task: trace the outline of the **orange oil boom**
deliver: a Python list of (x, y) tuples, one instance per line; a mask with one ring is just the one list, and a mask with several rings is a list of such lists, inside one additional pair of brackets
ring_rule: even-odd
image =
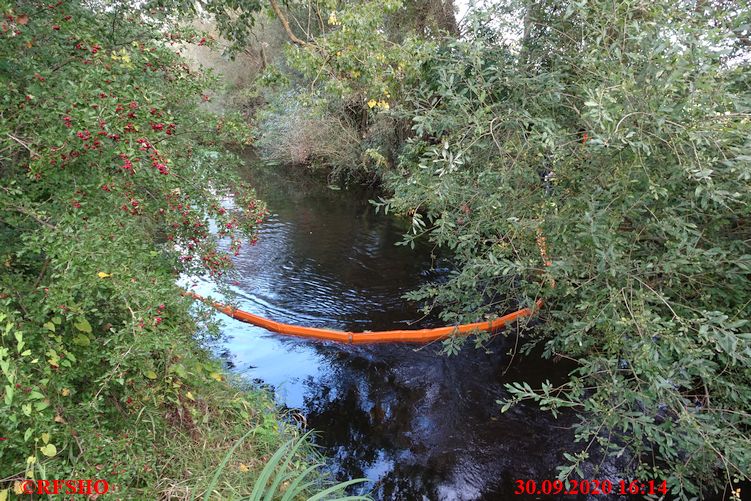
[[(523, 308), (491, 321), (479, 322), (460, 325), (426, 329), (354, 332), (291, 325), (275, 321), (217, 302), (212, 301), (192, 292), (187, 292), (187, 296), (203, 301), (219, 311), (237, 320), (255, 325), (279, 334), (353, 344), (396, 343), (425, 343), (446, 338), (452, 335), (468, 335), (474, 332), (482, 331), (493, 332), (518, 319), (531, 316), (533, 312), (530, 308)], [(538, 300), (536, 304), (538, 309), (542, 307), (542, 300)]]
[[(184, 294), (204, 302), (221, 312), (237, 320), (255, 325), (279, 334), (351, 344), (399, 343), (427, 343), (432, 341), (444, 339), (452, 335), (467, 335), (480, 331), (493, 332), (518, 319), (528, 317), (533, 314), (533, 310), (529, 308), (523, 308), (493, 320), (489, 321), (426, 329), (378, 331), (352, 332), (292, 325), (275, 321), (217, 302), (212, 301), (191, 291)], [(545, 237), (538, 231), (536, 241), (545, 265), (549, 267), (552, 263), (547, 255)], [(543, 301), (539, 298), (536, 302), (537, 310), (543, 306)]]

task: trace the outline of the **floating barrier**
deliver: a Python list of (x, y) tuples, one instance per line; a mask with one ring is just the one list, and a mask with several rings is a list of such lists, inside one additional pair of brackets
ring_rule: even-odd
[[(425, 329), (352, 332), (292, 325), (275, 321), (217, 302), (212, 301), (193, 292), (186, 292), (185, 295), (201, 301), (211, 306), (217, 310), (233, 318), (284, 335), (331, 341), (348, 344), (405, 343), (426, 343), (447, 338), (453, 335), (469, 335), (479, 331), (492, 332), (498, 330), (519, 319), (529, 317), (533, 314), (533, 310), (529, 308), (523, 308), (493, 320), (459, 325)], [(553, 264), (547, 253), (547, 244), (542, 232), (537, 230), (536, 242), (545, 266), (549, 267)], [(544, 302), (540, 298), (536, 302), (536, 309), (542, 308)], [(555, 288), (555, 281), (551, 279), (551, 285)]]
[[(275, 321), (211, 300), (192, 292), (186, 292), (186, 296), (194, 298), (237, 320), (255, 325), (280, 334), (299, 337), (331, 341), (348, 344), (405, 343), (426, 343), (447, 338), (453, 335), (467, 335), (480, 331), (493, 332), (521, 318), (529, 317), (533, 314), (533, 310), (529, 308), (523, 308), (493, 320), (459, 325), (425, 329), (352, 332), (292, 325)], [(536, 300), (537, 309), (542, 307), (542, 300)]]

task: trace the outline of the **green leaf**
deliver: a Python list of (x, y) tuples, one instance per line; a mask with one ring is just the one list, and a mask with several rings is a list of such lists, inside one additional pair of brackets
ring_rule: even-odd
[(79, 334), (75, 336), (72, 340), (72, 343), (79, 346), (89, 346), (91, 343), (90, 339), (88, 336), (79, 333)]
[(92, 333), (92, 328), (90, 324), (86, 318), (81, 318), (79, 321), (74, 324), (74, 327), (80, 331), (88, 334)]
[(183, 379), (187, 377), (187, 373), (184, 366), (181, 364), (177, 364), (171, 367), (175, 374), (177, 374), (180, 378), (184, 378)]

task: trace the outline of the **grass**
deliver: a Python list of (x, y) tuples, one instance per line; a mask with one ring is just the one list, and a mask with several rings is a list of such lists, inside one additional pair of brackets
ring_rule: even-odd
[[(354, 479), (328, 486), (324, 486), (321, 481), (320, 469), (324, 464), (316, 463), (303, 468), (300, 464), (300, 454), (309, 444), (310, 431), (301, 437), (291, 439), (279, 447), (263, 468), (255, 480), (251, 494), (247, 497), (238, 497), (243, 501), (271, 501), (277, 499), (281, 501), (292, 501), (305, 498), (311, 491), (318, 490), (315, 494), (309, 496), (307, 501), (336, 500), (358, 500), (366, 501), (372, 499), (367, 496), (349, 496), (345, 493), (347, 488), (367, 481), (367, 479)], [(222, 475), (235, 452), (253, 432), (252, 430), (237, 441), (227, 453), (214, 475), (208, 489), (205, 494), (203, 501), (211, 501), (212, 497)]]
[[(110, 485), (110, 491), (104, 499), (144, 500), (232, 500), (249, 499), (269, 501), (282, 498), (288, 501), (299, 499), (333, 499), (340, 495), (351, 482), (333, 489), (321, 468), (321, 458), (311, 443), (309, 433), (303, 435), (297, 427), (287, 423), (268, 392), (225, 377), (220, 381), (211, 380), (206, 387), (192, 387), (193, 400), (180, 401), (180, 405), (135, 403), (128, 407), (114, 402), (105, 412), (97, 413), (82, 406), (79, 413), (66, 415), (72, 438), (65, 449), (72, 459), (72, 469), (66, 478), (106, 479)], [(363, 497), (348, 497), (345, 499), (368, 499)], [(316, 497), (315, 491), (322, 493), (324, 497)], [(42, 478), (41, 468), (36, 478)], [(20, 474), (15, 481), (24, 480)]]
[(307, 440), (301, 440), (299, 430), (286, 423), (267, 392), (254, 388), (241, 388), (238, 381), (225, 383), (202, 402), (205, 406), (193, 430), (183, 428), (180, 433), (163, 437), (160, 463), (166, 468), (156, 478), (156, 487), (162, 499), (189, 500), (197, 499), (214, 500), (240, 499), (250, 495), (255, 483), (276, 451), (284, 445), (285, 440), (297, 440), (300, 445), (288, 466), (293, 470), (307, 467), (311, 457), (312, 449)]

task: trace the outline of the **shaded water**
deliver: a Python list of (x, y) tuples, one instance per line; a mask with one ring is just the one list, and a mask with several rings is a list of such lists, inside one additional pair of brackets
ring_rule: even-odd
[[(226, 318), (224, 331), (227, 336), (224, 353), (237, 372), (274, 387), (279, 403), (299, 411), (309, 427), (322, 432), (317, 440), (338, 478), (369, 477), (376, 499), (514, 499), (514, 480), (555, 478), (555, 466), (563, 463), (562, 451), (571, 449), (572, 438), (567, 419), (556, 421), (533, 406), (519, 406), (501, 415), (496, 400), (505, 396), (502, 383), (523, 379), (533, 385), (548, 378), (555, 381), (567, 368), (533, 358), (521, 362), (506, 355), (514, 344), (514, 331), (493, 340), (489, 352), (467, 348), (455, 357), (438, 356), (439, 344), (420, 347), (409, 345), (346, 346), (279, 336), (256, 327)], [(404, 300), (401, 295), (428, 281), (438, 280), (450, 271), (427, 244), (414, 250), (396, 246), (405, 227), (398, 219), (375, 214), (366, 194), (332, 190), (311, 175), (278, 167), (256, 166), (247, 175), (272, 213), (261, 229), (258, 246), (247, 248), (235, 260), (241, 278), (235, 285), (240, 308), (283, 322), (358, 331), (434, 326), (436, 318), (422, 318), (417, 306)]]

